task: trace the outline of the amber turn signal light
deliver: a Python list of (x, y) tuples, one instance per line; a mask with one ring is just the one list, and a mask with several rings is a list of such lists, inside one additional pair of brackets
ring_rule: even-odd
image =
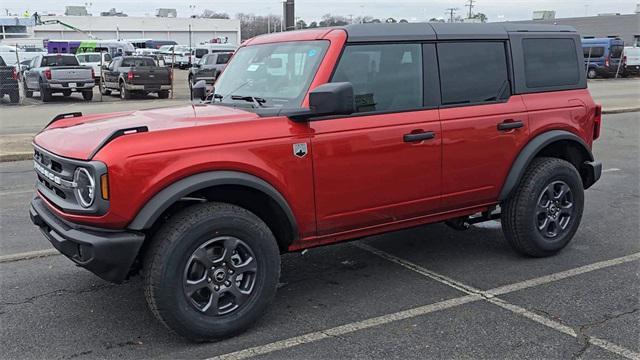
[(108, 176), (109, 175), (105, 174), (100, 177), (100, 185), (102, 198), (105, 200), (109, 200), (109, 193)]

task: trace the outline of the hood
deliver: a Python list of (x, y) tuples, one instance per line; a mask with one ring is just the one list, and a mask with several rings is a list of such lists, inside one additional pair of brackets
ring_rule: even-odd
[(59, 156), (82, 160), (89, 160), (94, 152), (105, 144), (112, 135), (120, 130), (132, 129), (145, 127), (150, 132), (155, 132), (188, 127), (204, 126), (213, 124), (252, 120), (258, 117), (255, 113), (236, 108), (211, 105), (189, 105), (187, 106), (93, 115), (89, 115), (63, 119), (59, 120), (47, 127), (34, 137), (34, 143), (38, 146)]

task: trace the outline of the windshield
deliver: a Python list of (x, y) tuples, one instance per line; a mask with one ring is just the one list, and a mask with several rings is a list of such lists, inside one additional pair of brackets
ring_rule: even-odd
[(288, 42), (249, 46), (239, 49), (216, 83), (216, 93), (223, 96), (222, 103), (238, 103), (232, 99), (232, 95), (249, 96), (266, 100), (265, 106), (296, 108), (300, 107), (312, 80), (329, 44), (328, 40), (314, 41)]

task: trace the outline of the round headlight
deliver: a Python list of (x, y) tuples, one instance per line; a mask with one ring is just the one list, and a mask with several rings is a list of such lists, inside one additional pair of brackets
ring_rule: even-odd
[(91, 206), (95, 198), (96, 189), (95, 186), (95, 181), (87, 169), (80, 167), (76, 169), (74, 176), (74, 181), (76, 184), (75, 192), (76, 196), (79, 200), (82, 207), (86, 208)]

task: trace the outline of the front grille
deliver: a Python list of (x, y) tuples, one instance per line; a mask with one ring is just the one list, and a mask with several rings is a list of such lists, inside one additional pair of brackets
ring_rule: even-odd
[[(34, 167), (36, 171), (39, 187), (43, 193), (51, 200), (55, 201), (55, 197), (65, 200), (69, 199), (75, 201), (73, 194), (73, 173), (75, 170), (75, 166), (65, 163), (59, 159), (39, 150), (37, 148), (34, 152)], [(49, 191), (42, 191), (45, 189)]]

